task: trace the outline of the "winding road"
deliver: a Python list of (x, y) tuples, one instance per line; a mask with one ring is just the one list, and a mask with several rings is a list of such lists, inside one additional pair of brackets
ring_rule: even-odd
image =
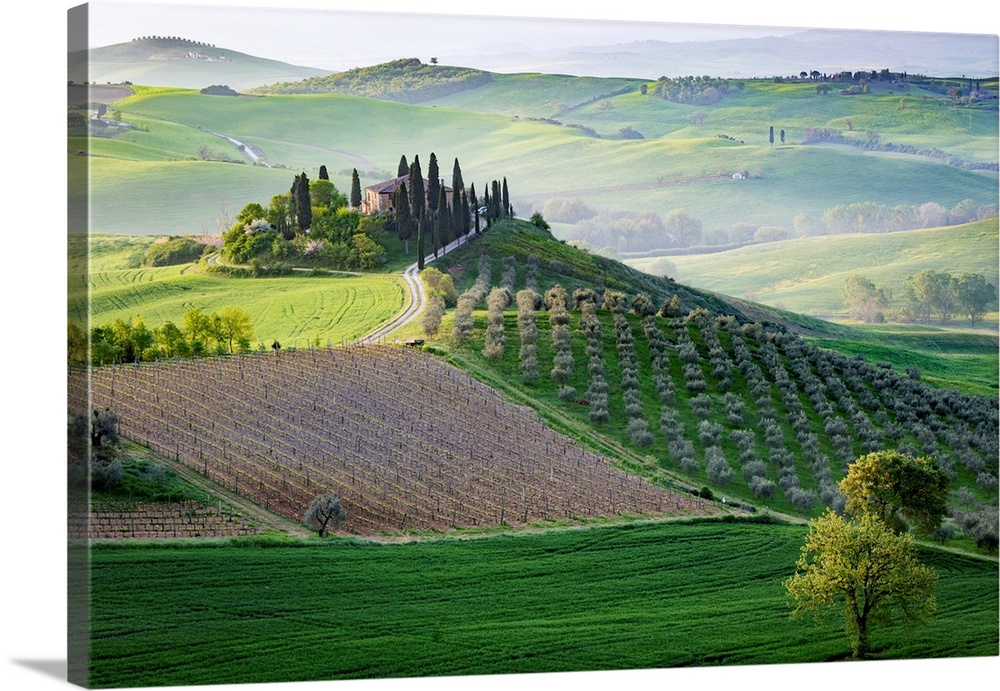
[[(407, 267), (402, 275), (407, 284), (410, 294), (410, 304), (404, 311), (392, 320), (359, 340), (360, 344), (374, 343), (382, 340), (414, 319), (423, 307), (426, 301), (426, 295), (423, 284), (419, 277), (418, 263), (414, 263)], [(469, 237), (457, 239), (446, 246), (439, 252), (437, 257), (432, 254), (426, 256), (424, 260), (425, 267), (436, 259), (468, 242)]]

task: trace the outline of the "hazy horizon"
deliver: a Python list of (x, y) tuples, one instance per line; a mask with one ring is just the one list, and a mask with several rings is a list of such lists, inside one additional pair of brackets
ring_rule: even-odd
[[(629, 76), (655, 78), (661, 74), (701, 73), (701, 64), (691, 56), (690, 46), (676, 45), (693, 42), (751, 40), (746, 49), (753, 50), (754, 38), (785, 37), (824, 26), (820, 25), (778, 26), (669, 22), (654, 16), (650, 22), (628, 18), (612, 20), (577, 17), (575, 12), (562, 19), (525, 16), (495, 16), (448, 13), (447, 3), (440, 0), (420, 6), (425, 12), (358, 11), (335, 8), (278, 8), (216, 3), (200, 5), (166, 4), (151, 2), (90, 2), (89, 47), (94, 48), (126, 42), (145, 35), (176, 35), (263, 58), (277, 60), (299, 66), (339, 71), (405, 57), (438, 58), (439, 62), (500, 72), (544, 71), (601, 76)], [(618, 74), (612, 58), (600, 64), (605, 53), (617, 53), (627, 58), (642, 41), (673, 45), (668, 63), (677, 67), (672, 73), (656, 63), (641, 67), (643, 74)], [(751, 66), (714, 71), (713, 76), (767, 76), (798, 68), (786, 58), (778, 59), (764, 47), (761, 69)], [(997, 37), (987, 34), (963, 33), (961, 45), (980, 58), (970, 60), (970, 73), (981, 64), (995, 64)], [(940, 32), (876, 29), (892, 36), (897, 45), (919, 42)], [(919, 71), (900, 54), (900, 64), (837, 65), (848, 69), (888, 67), (895, 70)], [(848, 24), (829, 32), (865, 30)], [(947, 70), (962, 55), (947, 55)], [(555, 14), (564, 3), (547, 3)], [(913, 57), (927, 54), (922, 48), (913, 48)], [(705, 71), (716, 66), (705, 58)], [(788, 14), (761, 12), (762, 17)], [(587, 48), (600, 50), (588, 56)], [(879, 41), (869, 48), (877, 52)], [(392, 1), (379, 6), (392, 8)]]

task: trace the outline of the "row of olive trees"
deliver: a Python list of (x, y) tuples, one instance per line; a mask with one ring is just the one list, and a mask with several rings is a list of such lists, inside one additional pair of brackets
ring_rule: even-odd
[(456, 342), (465, 343), (470, 339), (474, 328), (473, 315), (474, 310), (485, 300), (491, 288), (492, 282), (492, 261), (489, 255), (484, 253), (479, 259), (478, 268), (479, 272), (475, 283), (467, 290), (458, 297), (454, 318), (453, 337)]

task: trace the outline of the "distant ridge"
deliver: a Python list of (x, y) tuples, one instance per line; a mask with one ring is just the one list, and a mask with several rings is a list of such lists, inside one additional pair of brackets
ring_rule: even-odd
[(297, 66), (218, 47), (209, 43), (176, 36), (144, 36), (126, 42), (69, 54), (69, 79), (76, 83), (88, 82), (101, 84), (129, 82), (146, 85), (199, 89), (214, 84), (225, 84), (236, 90), (243, 90), (270, 83), (304, 79), (330, 74), (327, 70)]

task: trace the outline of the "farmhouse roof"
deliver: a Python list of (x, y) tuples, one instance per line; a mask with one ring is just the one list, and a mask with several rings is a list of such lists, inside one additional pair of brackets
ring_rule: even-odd
[[(409, 183), (409, 176), (404, 175), (369, 186), (364, 189), (369, 190), (377, 193), (392, 192), (402, 183)], [(425, 189), (429, 184), (428, 180), (424, 178)], [(445, 191), (451, 191), (451, 187), (444, 186)]]

